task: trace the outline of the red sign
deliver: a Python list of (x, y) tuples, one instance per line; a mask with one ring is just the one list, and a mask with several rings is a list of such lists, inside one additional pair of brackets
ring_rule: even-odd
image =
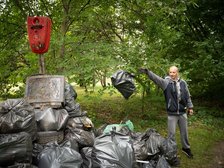
[(40, 54), (44, 53), (48, 51), (50, 39), (51, 27), (51, 22), (50, 18), (42, 16), (38, 16), (34, 17), (28, 17), (27, 20), (27, 26), (29, 41), (30, 46), (32, 50), (32, 52)]

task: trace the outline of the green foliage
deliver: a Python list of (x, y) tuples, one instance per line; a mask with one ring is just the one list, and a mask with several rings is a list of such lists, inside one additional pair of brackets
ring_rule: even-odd
[[(217, 117), (213, 116), (216, 114), (209, 114), (212, 113), (208, 111), (212, 110), (207, 108), (205, 110), (201, 109), (197, 111), (196, 115), (192, 116), (189, 120), (189, 124), (192, 125), (194, 123), (198, 123), (196, 122), (200, 121), (200, 125), (201, 124), (208, 127), (216, 129), (218, 128), (222, 128), (223, 122), (223, 116), (221, 117)], [(218, 111), (214, 111), (212, 112), (219, 113)], [(222, 112), (223, 114), (223, 111)]]
[(36, 1), (32, 0), (28, 2), (24, 0), (20, 1), (9, 1), (1, 2), (0, 6), (1, 10), (0, 15), (0, 30), (1, 34), (0, 45), (1, 50), (0, 57), (0, 77), (1, 81), (0, 90), (0, 95), (7, 95), (10, 88), (25, 82), (26, 77), (32, 74), (38, 73), (38, 57), (31, 53), (27, 40), (26, 20), (27, 16), (40, 15), (49, 16), (52, 20), (51, 41), (49, 51), (44, 54), (46, 62), (46, 69), (48, 74), (57, 74), (64, 75), (68, 78), (69, 82), (75, 82), (83, 86), (88, 90), (94, 91), (96, 83), (100, 82), (103, 88), (107, 86), (106, 79), (118, 69), (124, 69), (136, 74), (138, 79), (137, 84), (145, 90), (148, 82), (137, 74), (140, 67), (147, 67), (161, 76), (165, 76), (167, 68), (173, 64), (180, 66), (181, 71), (187, 81), (188, 81), (193, 97), (198, 97), (219, 100), (221, 105), (223, 101), (223, 82), (224, 78), (223, 51), (224, 46), (223, 39), (223, 0), (208, 1), (200, 0), (181, 1), (161, 0), (157, 1), (151, 0), (146, 2), (142, 0), (128, 1), (124, 0), (116, 1), (102, 1), (98, 0), (88, 1)]
[(212, 100), (219, 100), (221, 105), (223, 101), (222, 90), (223, 86), (221, 81), (223, 81), (223, 48), (223, 41), (220, 39), (223, 39), (223, 33), (219, 30), (223, 29), (223, 17), (223, 1), (218, 0), (214, 1), (204, 1), (198, 0), (193, 3), (186, 3), (185, 19), (180, 20), (180, 25), (176, 28), (181, 32), (181, 36), (174, 50), (168, 50), (174, 56), (171, 56), (172, 60), (176, 60), (180, 61), (180, 64), (184, 71), (188, 71), (188, 75), (187, 78), (191, 79), (190, 88), (191, 86), (193, 97), (199, 97), (204, 98)]

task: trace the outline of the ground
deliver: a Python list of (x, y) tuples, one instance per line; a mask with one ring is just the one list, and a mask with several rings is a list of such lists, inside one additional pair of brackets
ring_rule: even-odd
[(209, 168), (224, 168), (224, 140), (222, 141), (221, 141), (215, 144), (213, 148), (212, 149), (212, 153), (214, 157), (212, 158), (214, 158), (212, 162), (209, 166)]

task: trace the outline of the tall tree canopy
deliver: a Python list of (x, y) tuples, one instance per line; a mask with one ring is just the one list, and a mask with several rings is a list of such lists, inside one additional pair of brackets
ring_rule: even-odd
[(224, 55), (223, 31), (224, 25), (224, 2), (221, 0), (192, 0), (188, 1), (158, 0), (151, 0), (147, 1), (141, 0), (121, 0), (117, 1), (113, 0), (62, 0), (29, 0), (5, 0), (0, 2), (0, 30), (1, 34), (0, 43), (0, 78), (1, 82), (0, 87), (0, 96), (7, 96), (11, 88), (25, 82), (26, 77), (30, 75), (38, 72), (38, 56), (32, 53), (29, 47), (26, 26), (26, 20), (28, 16), (49, 16), (53, 23), (51, 36), (50, 49), (44, 56), (46, 59), (47, 74), (61, 74), (66, 76), (70, 82), (74, 81), (85, 87), (94, 86), (96, 82), (100, 81), (103, 87), (107, 86), (105, 79), (111, 75), (114, 71), (120, 68), (136, 72), (139, 67), (146, 66), (163, 77), (166, 73), (166, 69), (172, 64), (180, 65), (182, 75), (188, 80), (194, 96), (216, 99), (223, 99), (224, 89), (224, 61), (223, 63)]

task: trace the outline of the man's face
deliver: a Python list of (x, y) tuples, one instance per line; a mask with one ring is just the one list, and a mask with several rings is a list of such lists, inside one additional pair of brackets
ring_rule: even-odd
[(169, 75), (173, 80), (177, 80), (178, 78), (178, 69), (175, 67), (171, 67), (169, 70)]

